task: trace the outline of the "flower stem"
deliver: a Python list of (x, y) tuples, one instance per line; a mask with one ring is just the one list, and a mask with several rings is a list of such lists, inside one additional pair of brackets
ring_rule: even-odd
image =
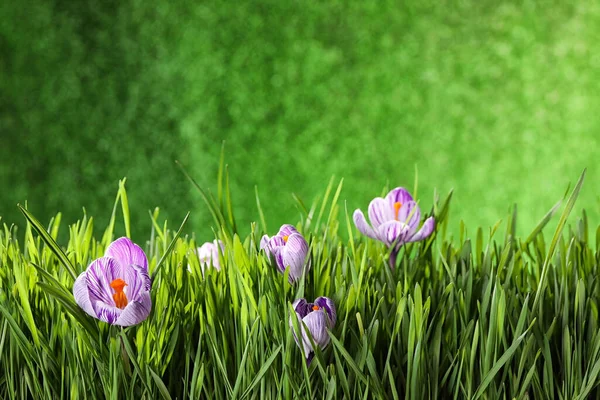
[(391, 252), (389, 256), (389, 260), (388, 260), (390, 267), (394, 270), (396, 266), (397, 256), (399, 252), (399, 250), (394, 248)]

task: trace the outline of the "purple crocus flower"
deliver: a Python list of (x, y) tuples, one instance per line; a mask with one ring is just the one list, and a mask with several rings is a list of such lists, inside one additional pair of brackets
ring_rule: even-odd
[(419, 207), (407, 190), (401, 187), (398, 187), (389, 192), (385, 198), (378, 197), (372, 200), (368, 209), (368, 213), (371, 225), (368, 224), (363, 213), (360, 209), (355, 210), (353, 217), (354, 222), (360, 232), (371, 238), (381, 241), (389, 247), (394, 246), (398, 248), (406, 243), (419, 241), (425, 239), (433, 232), (435, 225), (434, 217), (430, 217), (424, 222), (422, 227), (417, 231), (421, 217), (421, 212)]
[(74, 283), (73, 290), (74, 297), (77, 303), (85, 312), (94, 317), (110, 324), (124, 326), (129, 326), (138, 324), (147, 318), (151, 310), (152, 304), (150, 296), (151, 280), (148, 271), (148, 262), (144, 251), (128, 238), (124, 237), (113, 242), (105, 252), (105, 256), (95, 260), (88, 266), (87, 270), (80, 274)]
[[(212, 242), (205, 242), (202, 246), (198, 247), (196, 251), (203, 274), (205, 269), (205, 268), (213, 266), (217, 271), (220, 271), (219, 250), (223, 255), (225, 247), (221, 240), (215, 240)], [(191, 269), (188, 265), (188, 270), (192, 270)]]
[(301, 234), (297, 231), (295, 227), (286, 223), (280, 229), (276, 236), (270, 237), (266, 234), (261, 238), (260, 249), (265, 251), (266, 254), (273, 257), (280, 272), (283, 274), (288, 266), (290, 270), (289, 275), (290, 282), (294, 282), (301, 277), (305, 266), (309, 249), (308, 243)]
[[(326, 297), (319, 297), (312, 303), (308, 303), (304, 298), (296, 300), (292, 305), (296, 313), (302, 334), (302, 344), (307, 361), (309, 364), (314, 356), (314, 350), (308, 336), (310, 334), (315, 345), (323, 349), (327, 346), (330, 340), (327, 329), (331, 330), (335, 325), (337, 317), (335, 305), (333, 301)], [(298, 346), (301, 346), (295, 331), (294, 338)], [(288, 325), (294, 330), (291, 317)]]

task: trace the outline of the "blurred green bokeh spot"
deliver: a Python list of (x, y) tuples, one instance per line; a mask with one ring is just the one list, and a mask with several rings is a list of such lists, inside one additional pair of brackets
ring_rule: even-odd
[(453, 225), (463, 218), (469, 227), (489, 226), (505, 217), (510, 204), (519, 203), (519, 232), (525, 235), (588, 166), (588, 178), (578, 204), (595, 220), (600, 216), (595, 182), (598, 178), (600, 113), (600, 4), (596, 2), (474, 2), (338, 2), (182, 2), (33, 0), (25, 7), (15, 1), (0, 3), (0, 214), (5, 222), (24, 224), (15, 204), (27, 200), (31, 211), (43, 221), (62, 210), (68, 223), (82, 216), (82, 207), (104, 227), (109, 217), (120, 177), (127, 176), (134, 235), (146, 237), (151, 226), (147, 211), (159, 205), (174, 227), (190, 209), (193, 220), (187, 230), (209, 240), (211, 219), (200, 198), (173, 162), (179, 159), (203, 186), (214, 189), (221, 141), (225, 140), (235, 211), (243, 231), (257, 218), (253, 187), (257, 184), (270, 229), (298, 219), (291, 192), (308, 202), (324, 190), (331, 175), (345, 178), (344, 198), (350, 211), (366, 205), (386, 184), (412, 187), (415, 168), (418, 164), (421, 205), (428, 210), (435, 187), (444, 194), (455, 188)]

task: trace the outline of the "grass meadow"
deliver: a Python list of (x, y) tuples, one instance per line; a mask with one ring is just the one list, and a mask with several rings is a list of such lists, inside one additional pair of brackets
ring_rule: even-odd
[[(87, 316), (75, 303), (72, 292), (74, 278), (117, 237), (131, 234), (131, 213), (124, 181), (120, 183), (111, 216), (101, 236), (94, 236), (94, 217), (85, 214), (74, 224), (65, 227), (60, 215), (42, 223), (23, 206), (19, 206), (24, 218), (18, 226), (3, 225), (0, 235), (0, 398), (9, 399), (260, 399), (576, 399), (597, 398), (600, 369), (600, 335), (598, 327), (598, 246), (600, 227), (588, 220), (585, 213), (570, 216), (584, 181), (585, 172), (558, 203), (520, 238), (515, 233), (520, 214), (516, 206), (494, 227), (469, 230), (461, 223), (457, 238), (448, 233), (453, 193), (436, 193), (427, 214), (436, 217), (436, 230), (427, 240), (402, 246), (395, 269), (388, 265), (389, 250), (383, 244), (360, 235), (352, 222), (351, 212), (340, 199), (344, 182), (332, 180), (314, 204), (297, 203), (300, 215), (292, 222), (308, 240), (311, 269), (292, 285), (259, 249), (260, 237), (268, 230), (258, 195), (255, 200), (257, 217), (249, 235), (238, 236), (234, 207), (230, 201), (227, 173), (220, 169), (218, 190), (214, 193), (198, 188), (213, 219), (213, 237), (199, 238), (186, 232), (186, 221), (166, 221), (157, 210), (149, 215), (153, 227), (148, 237), (132, 238), (146, 251), (152, 283), (152, 311), (144, 323), (124, 329)], [(308, 365), (288, 323), (296, 298), (314, 299), (319, 296), (331, 297), (337, 308), (337, 324), (329, 331), (330, 345), (318, 350)], [(220, 256), (221, 270), (210, 268), (202, 273), (194, 248), (217, 237), (226, 244)], [(555, 221), (556, 230), (547, 229), (548, 222)], [(69, 239), (57, 242), (63, 231)], [(411, 192), (418, 196), (417, 180)]]

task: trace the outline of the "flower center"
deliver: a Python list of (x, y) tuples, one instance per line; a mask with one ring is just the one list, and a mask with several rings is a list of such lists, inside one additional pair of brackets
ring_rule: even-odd
[(127, 297), (123, 291), (124, 287), (128, 285), (123, 279), (117, 278), (110, 283), (110, 285), (115, 291), (113, 298), (115, 302), (116, 307), (120, 309), (124, 309), (128, 303)]
[(402, 203), (400, 202), (395, 202), (394, 205), (395, 216), (395, 220), (398, 220), (398, 216), (401, 206), (402, 208)]
[(287, 236), (283, 236), (284, 243), (287, 243), (289, 236), (285, 235)]
[(313, 305), (312, 309), (313, 311), (317, 311), (321, 308), (317, 305)]

